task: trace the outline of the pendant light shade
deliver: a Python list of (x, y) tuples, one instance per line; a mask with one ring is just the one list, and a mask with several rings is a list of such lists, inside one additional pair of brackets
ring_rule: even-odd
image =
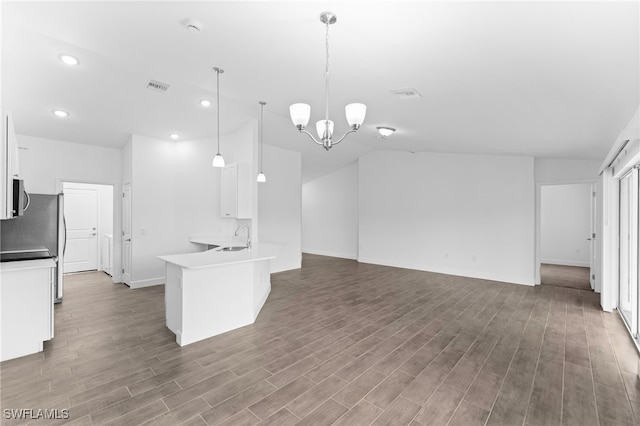
[[(259, 101), (260, 107), (260, 111), (259, 134), (259, 152), (260, 170), (257, 176), (257, 182), (262, 183), (266, 182), (266, 177), (262, 170), (262, 166), (263, 160), (262, 162), (263, 152), (263, 109), (267, 102)], [(308, 121), (308, 115), (306, 120)], [(306, 105), (304, 104), (298, 104), (301, 105)]]
[(316, 130), (319, 138), (324, 140), (325, 139), (330, 139), (333, 133), (334, 125), (333, 121), (329, 120), (320, 120), (316, 122)]
[(361, 126), (364, 121), (366, 113), (366, 105), (361, 103), (352, 103), (345, 106), (345, 111), (347, 120), (352, 129), (357, 130)]
[(222, 156), (218, 152), (214, 158), (212, 162), (212, 166), (215, 167), (220, 168), (225, 167), (225, 162)]
[(304, 129), (307, 125), (309, 121), (310, 117), (310, 105), (303, 103), (298, 103), (290, 105), (290, 114), (293, 124), (299, 129)]
[(220, 152), (220, 111), (219, 80), (220, 74), (224, 72), (224, 70), (218, 67), (214, 67), (213, 69), (216, 73), (216, 83), (217, 93), (216, 92), (217, 105), (217, 153), (212, 162), (212, 166), (218, 168), (225, 167), (225, 162)]

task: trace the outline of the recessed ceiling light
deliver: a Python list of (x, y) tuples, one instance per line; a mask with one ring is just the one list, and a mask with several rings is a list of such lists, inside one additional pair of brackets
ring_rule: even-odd
[(69, 113), (63, 110), (53, 110), (52, 112), (56, 117), (61, 118), (65, 118), (69, 116)]
[(79, 60), (73, 56), (66, 54), (62, 54), (58, 57), (62, 62), (68, 65), (73, 66), (79, 64)]
[(173, 133), (170, 135), (171, 139), (177, 140), (179, 137), (179, 135), (175, 133)]
[(382, 137), (385, 138), (388, 136), (389, 136), (395, 132), (397, 130), (391, 127), (381, 126), (376, 127), (376, 128)]
[(209, 107), (213, 104), (212, 103), (210, 100), (206, 99), (203, 99), (201, 100), (200, 101), (200, 105), (204, 107)]

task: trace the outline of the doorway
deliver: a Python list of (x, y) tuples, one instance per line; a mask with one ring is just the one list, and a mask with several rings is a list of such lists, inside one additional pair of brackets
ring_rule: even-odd
[(113, 197), (114, 193), (112, 185), (107, 185), (71, 182), (63, 182), (64, 206), (64, 211), (67, 230), (67, 245), (64, 260), (64, 273), (87, 271), (103, 271), (109, 275), (113, 275)]
[(578, 183), (576, 184), (566, 184), (544, 185), (540, 187), (540, 280), (541, 284), (593, 290), (595, 283), (595, 271), (592, 267), (595, 253), (595, 185), (591, 183)]

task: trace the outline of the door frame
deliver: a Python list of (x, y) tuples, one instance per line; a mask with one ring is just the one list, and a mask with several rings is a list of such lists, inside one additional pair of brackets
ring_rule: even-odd
[[(551, 181), (535, 182), (535, 203), (534, 238), (535, 242), (534, 255), (534, 285), (541, 285), (541, 280), (540, 270), (541, 266), (541, 190), (542, 186), (560, 185), (589, 184), (593, 187), (597, 187), (597, 179), (581, 179), (577, 180), (567, 180)], [(596, 256), (590, 258), (590, 274), (595, 273), (595, 289), (599, 289), (598, 282), (600, 279), (600, 274), (597, 267), (599, 260), (596, 252)], [(595, 200), (592, 199), (592, 203), (596, 203), (601, 195), (596, 193)], [(599, 236), (596, 234), (596, 243)], [(591, 205), (587, 208), (591, 209)]]
[[(113, 198), (112, 202), (113, 216), (114, 259), (113, 272), (111, 279), (113, 283), (119, 283), (121, 279), (120, 249), (121, 217), (119, 213), (121, 209), (121, 198), (118, 196), (120, 191), (116, 190), (121, 187), (121, 183), (101, 180), (89, 179), (81, 179), (69, 177), (56, 177), (56, 193), (62, 193), (63, 189), (64, 183), (74, 183), (111, 186), (113, 189)], [(100, 245), (97, 246), (100, 250)]]
[[(124, 284), (131, 286), (132, 278), (132, 247), (133, 243), (132, 238), (132, 186), (130, 182), (122, 184), (121, 211), (121, 223), (122, 223), (120, 235), (121, 235), (121, 279)], [(129, 232), (127, 236), (125, 233), (125, 223), (128, 223), (129, 227)], [(129, 203), (125, 202), (127, 190), (129, 194)], [(129, 244), (129, 250), (125, 248), (127, 241)], [(125, 265), (128, 265), (129, 270), (125, 272)], [(128, 255), (128, 260), (124, 257)]]
[[(640, 182), (638, 167), (633, 167), (618, 178), (618, 284), (617, 301), (618, 311), (629, 330), (637, 345), (638, 341), (640, 300), (640, 284), (638, 280), (639, 268), (638, 256), (639, 254), (639, 210), (640, 198), (638, 194)], [(628, 177), (629, 179), (629, 194), (637, 194), (628, 201), (628, 232), (630, 236), (628, 243), (628, 251), (627, 256), (630, 262), (627, 266), (628, 280), (633, 286), (631, 293), (632, 301), (631, 314), (631, 318), (624, 317), (620, 308), (620, 278), (622, 275), (622, 260), (620, 232), (623, 224), (621, 218), (623, 211), (621, 207), (622, 199), (622, 181)]]

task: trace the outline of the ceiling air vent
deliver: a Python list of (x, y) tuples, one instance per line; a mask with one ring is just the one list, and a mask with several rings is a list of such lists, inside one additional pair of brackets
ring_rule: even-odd
[(170, 86), (168, 83), (166, 83), (159, 81), (155, 80), (151, 80), (147, 83), (146, 88), (148, 89), (164, 93), (165, 92), (167, 91)]
[(404, 88), (400, 89), (395, 89), (390, 91), (396, 98), (401, 99), (416, 99), (421, 98), (423, 97), (417, 89), (413, 88)]

